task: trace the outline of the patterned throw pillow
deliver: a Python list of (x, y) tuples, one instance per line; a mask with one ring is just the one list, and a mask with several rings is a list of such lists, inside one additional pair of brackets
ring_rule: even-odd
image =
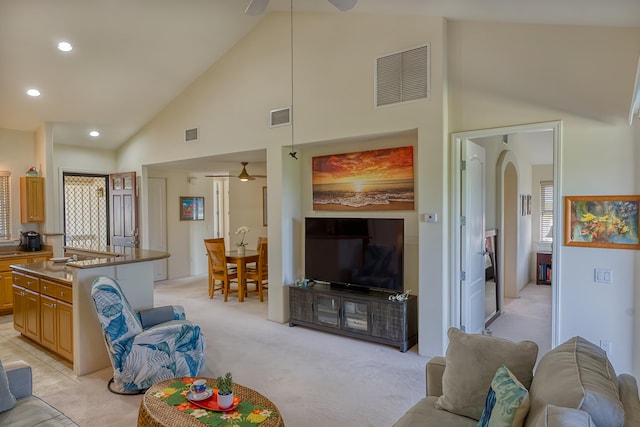
[(521, 427), (528, 412), (530, 403), (528, 391), (503, 364), (497, 371), (493, 379), (487, 396), (484, 410), (482, 416), (476, 427)]

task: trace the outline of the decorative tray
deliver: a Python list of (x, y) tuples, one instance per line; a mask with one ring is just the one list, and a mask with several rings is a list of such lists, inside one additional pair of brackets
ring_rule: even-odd
[(217, 390), (215, 390), (212, 396), (206, 399), (200, 400), (191, 399), (191, 393), (187, 394), (187, 399), (192, 403), (204, 409), (207, 409), (213, 411), (224, 412), (231, 411), (237, 408), (237, 407), (242, 400), (238, 397), (234, 397), (232, 405), (228, 408), (222, 409), (218, 406), (217, 399)]

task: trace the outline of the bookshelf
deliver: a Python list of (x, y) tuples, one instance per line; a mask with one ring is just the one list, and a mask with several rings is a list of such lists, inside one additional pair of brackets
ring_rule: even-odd
[(548, 252), (538, 252), (536, 258), (536, 264), (537, 268), (536, 273), (536, 283), (539, 285), (551, 285), (552, 275), (552, 253)]

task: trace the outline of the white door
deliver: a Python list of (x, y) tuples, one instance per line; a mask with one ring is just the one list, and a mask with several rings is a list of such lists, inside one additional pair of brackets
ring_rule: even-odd
[(485, 149), (465, 138), (462, 143), (461, 152), (465, 165), (462, 169), (461, 186), (461, 214), (462, 220), (461, 235), (461, 266), (463, 272), (460, 276), (461, 316), (461, 325), (467, 333), (479, 333), (483, 331), (485, 318), (484, 313), (485, 285)]
[[(167, 252), (167, 243), (166, 232), (167, 228), (166, 219), (166, 178), (148, 178), (149, 228), (149, 249)], [(167, 280), (167, 259), (154, 261), (154, 281)]]

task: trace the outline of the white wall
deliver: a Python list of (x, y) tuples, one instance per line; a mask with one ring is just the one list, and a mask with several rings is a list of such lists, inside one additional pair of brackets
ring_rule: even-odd
[(63, 207), (63, 172), (77, 172), (103, 174), (107, 174), (115, 172), (116, 164), (116, 154), (115, 150), (105, 150), (97, 148), (91, 148), (67, 145), (65, 144), (55, 144), (53, 147), (53, 161), (51, 170), (48, 174), (48, 178), (52, 183), (52, 187), (48, 189), (47, 196), (51, 195), (50, 205), (52, 208), (47, 212), (50, 219), (48, 232), (63, 232), (64, 228)]
[[(263, 208), (263, 195), (262, 190), (267, 184), (267, 179), (257, 178), (253, 181), (242, 182), (239, 179), (231, 178), (229, 184), (229, 213), (230, 211), (229, 235), (224, 237), (230, 250), (236, 250), (242, 236), (235, 233), (242, 226), (247, 226), (250, 230), (246, 235), (245, 240), (248, 244), (247, 249), (256, 249), (258, 237), (268, 237), (268, 227), (263, 225), (263, 218), (262, 214)], [(260, 170), (253, 166), (249, 169), (251, 174), (265, 175), (264, 170)]]
[[(416, 237), (414, 257), (419, 270), (410, 272), (420, 286), (420, 353), (425, 354), (441, 354), (445, 344), (443, 306), (447, 288), (445, 267), (448, 241), (444, 232), (448, 224), (444, 114), (444, 20), (440, 18), (416, 17), (381, 17), (352, 14), (319, 15), (300, 14), (296, 16), (294, 98), (295, 142), (302, 145), (340, 140), (348, 148), (352, 139), (417, 129), (416, 170), (416, 212), (437, 212), (441, 220), (436, 224), (418, 223), (415, 212), (408, 227)], [(181, 94), (118, 152), (118, 169), (123, 170), (139, 169), (142, 165), (174, 160), (266, 148), (269, 196), (270, 280), (269, 319), (287, 321), (286, 297), (281, 285), (292, 282), (301, 268), (300, 207), (296, 205), (298, 198), (282, 192), (297, 186), (283, 179), (299, 182), (310, 173), (309, 169), (284, 155), (281, 148), (291, 143), (291, 127), (268, 128), (268, 112), (291, 104), (289, 17), (287, 13), (267, 15), (254, 30)], [(431, 99), (377, 109), (373, 107), (374, 77), (374, 60), (378, 56), (416, 47), (431, 43)], [(200, 127), (200, 142), (192, 144), (181, 143), (184, 129), (194, 126)], [(283, 223), (271, 225), (276, 217)]]
[[(416, 211), (313, 211), (313, 204), (312, 179), (311, 173), (305, 173), (302, 180), (302, 217), (367, 217), (400, 218), (405, 219), (404, 230), (405, 234), (404, 251), (404, 284), (405, 290), (410, 290), (412, 295), (420, 295), (420, 289), (418, 275), (418, 220)], [(304, 156), (302, 160), (303, 170), (312, 171), (312, 157), (319, 156), (396, 147), (414, 146), (414, 158), (417, 144), (417, 132), (411, 131), (397, 134), (374, 138), (367, 138), (357, 141), (350, 141), (347, 146), (344, 142), (335, 144), (310, 145), (304, 148)], [(301, 221), (299, 231), (300, 235), (304, 235), (304, 221)]]
[(31, 166), (35, 166), (40, 172), (42, 166), (36, 163), (35, 148), (35, 134), (32, 132), (28, 132), (4, 129), (0, 129), (0, 150), (3, 154), (0, 157), (0, 170), (11, 172), (10, 181), (11, 225), (11, 233), (12, 239), (20, 239), (20, 230), (38, 230), (37, 225), (32, 224), (23, 226), (20, 222), (20, 176), (24, 176), (26, 172)]
[[(640, 29), (525, 25), (490, 23), (450, 22), (448, 35), (451, 131), (459, 131), (556, 120), (563, 120), (563, 151), (560, 165), (562, 177), (560, 195), (630, 194), (637, 192), (634, 157), (638, 139), (627, 123), (630, 95), (638, 56), (640, 52)], [(613, 342), (612, 361), (617, 372), (633, 372), (638, 376), (638, 362), (633, 362), (639, 339), (633, 303), (634, 299), (636, 254), (632, 251), (567, 247), (558, 244), (553, 256), (561, 262), (554, 265), (554, 272), (559, 279), (559, 311), (557, 340), (561, 342), (578, 334), (598, 344), (602, 338)], [(614, 283), (610, 285), (594, 284), (593, 268), (610, 268), (614, 273)]]
[[(294, 111), (297, 144), (342, 140), (349, 145), (352, 138), (418, 129), (416, 213), (437, 212), (443, 220), (437, 224), (417, 223), (420, 324), (419, 352), (426, 355), (442, 354), (447, 343), (443, 332), (448, 322), (448, 162), (448, 132), (557, 120), (563, 120), (562, 195), (626, 193), (635, 192), (634, 132), (626, 123), (634, 70), (640, 50), (640, 29), (524, 25), (471, 22), (446, 22), (439, 18), (409, 17), (379, 17), (348, 14), (315, 16), (297, 15)], [(280, 149), (290, 141), (289, 127), (268, 129), (268, 110), (290, 105), (288, 15), (272, 14), (264, 18), (259, 26), (119, 150), (118, 165), (121, 170), (140, 168), (142, 164), (262, 148), (267, 148), (269, 200), (279, 206), (283, 224), (270, 230), (270, 239), (281, 239), (282, 266), (273, 269), (272, 285), (294, 279), (298, 261), (291, 263), (300, 241), (294, 233), (303, 208), (295, 207), (296, 197), (282, 193), (296, 187), (286, 184), (284, 179), (300, 180), (309, 172), (304, 166), (292, 167)], [(635, 256), (634, 252), (561, 247), (555, 274), (560, 274), (558, 342), (577, 334), (596, 342), (603, 338), (613, 342), (612, 362), (618, 371), (631, 371), (633, 348), (638, 348), (633, 305)], [(373, 108), (373, 57), (417, 46), (429, 42), (432, 46), (431, 100), (377, 109)], [(269, 300), (269, 318), (286, 321), (285, 299), (276, 287)], [(606, 287), (592, 283), (595, 266), (613, 269), (616, 283)], [(198, 144), (181, 144), (183, 130), (194, 125), (200, 127), (202, 138)]]

